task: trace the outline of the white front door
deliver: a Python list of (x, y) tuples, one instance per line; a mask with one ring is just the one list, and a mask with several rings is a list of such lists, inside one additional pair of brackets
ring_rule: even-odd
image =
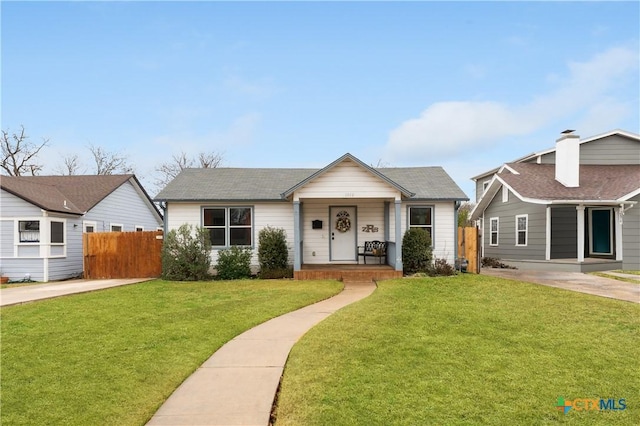
[(330, 228), (331, 243), (330, 248), (330, 261), (356, 261), (357, 252), (356, 241), (357, 232), (356, 223), (356, 207), (331, 207), (330, 212), (331, 221)]

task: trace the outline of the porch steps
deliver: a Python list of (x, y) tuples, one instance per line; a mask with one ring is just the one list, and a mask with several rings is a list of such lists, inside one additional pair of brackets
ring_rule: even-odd
[(367, 266), (353, 267), (355, 265), (348, 267), (341, 267), (339, 265), (328, 267), (322, 265), (321, 267), (305, 266), (302, 270), (294, 272), (294, 278), (298, 280), (316, 280), (331, 279), (340, 280), (344, 282), (353, 282), (374, 281), (398, 278), (402, 278), (402, 271), (396, 271), (392, 268), (388, 266)]

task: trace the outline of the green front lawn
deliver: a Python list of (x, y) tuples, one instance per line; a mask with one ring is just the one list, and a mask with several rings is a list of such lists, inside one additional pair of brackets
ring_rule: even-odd
[[(377, 291), (367, 299), (338, 311), (309, 332), (294, 346), (286, 367), (276, 414), (276, 425), (339, 425), (564, 424), (640, 424), (640, 305), (531, 284), (469, 274), (456, 277), (391, 280), (380, 283)], [(569, 400), (581, 398), (626, 400), (626, 411), (580, 411), (573, 409), (566, 415), (555, 408), (559, 396)]]
[(271, 318), (336, 294), (342, 289), (341, 283), (330, 281), (253, 281), (181, 283), (156, 281), (3, 308), (2, 312), (1, 389), (1, 410), (0, 423), (6, 425), (140, 425), (145, 423), (175, 388), (223, 344), (244, 331)]

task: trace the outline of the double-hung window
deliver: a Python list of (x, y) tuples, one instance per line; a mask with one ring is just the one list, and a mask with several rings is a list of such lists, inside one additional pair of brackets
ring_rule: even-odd
[(203, 227), (208, 230), (212, 246), (216, 247), (239, 246), (252, 246), (252, 207), (208, 207), (203, 209)]
[(64, 244), (64, 222), (60, 221), (51, 221), (50, 234), (50, 239), (52, 244)]
[(493, 246), (497, 246), (499, 243), (499, 218), (497, 217), (494, 217), (490, 218), (490, 245)]
[(18, 222), (19, 234), (19, 241), (22, 243), (35, 243), (40, 242), (40, 220), (25, 220)]
[(528, 215), (516, 215), (516, 246), (526, 246), (528, 237)]
[(425, 230), (428, 234), (431, 239), (433, 238), (433, 207), (409, 207), (409, 228), (417, 228)]

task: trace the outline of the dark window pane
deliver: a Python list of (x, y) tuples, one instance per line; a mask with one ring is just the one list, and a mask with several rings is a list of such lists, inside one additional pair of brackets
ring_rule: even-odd
[(496, 245), (498, 240), (498, 236), (497, 233), (492, 233), (491, 236), (491, 244)]
[(225, 229), (223, 228), (218, 228), (214, 229), (209, 229), (209, 233), (212, 246), (225, 246)]
[(225, 226), (225, 209), (204, 209), (204, 217), (203, 226)]
[(410, 208), (410, 225), (431, 225), (431, 208)]
[(51, 243), (64, 243), (64, 226), (63, 222), (51, 222)]
[(230, 245), (251, 245), (251, 228), (230, 228)]
[(241, 225), (251, 225), (251, 208), (230, 208), (230, 226)]
[(526, 244), (526, 233), (521, 231), (519, 231), (518, 234), (518, 243), (519, 245), (523, 245)]

